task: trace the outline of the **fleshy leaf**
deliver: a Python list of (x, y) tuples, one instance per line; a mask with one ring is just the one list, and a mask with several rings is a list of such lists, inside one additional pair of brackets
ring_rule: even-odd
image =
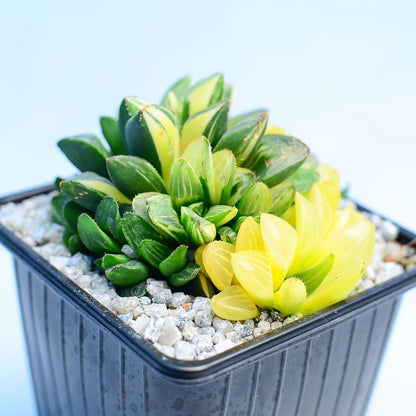
[(102, 116), (100, 119), (100, 124), (103, 135), (109, 145), (111, 150), (114, 155), (123, 155), (127, 154), (127, 150), (123, 142), (123, 140), (118, 129), (118, 124), (117, 120), (111, 117), (106, 116)]
[(261, 232), (266, 252), (268, 256), (272, 270), (274, 286), (274, 290), (279, 288), (290, 266), (295, 255), (297, 244), (298, 246), (298, 235), (292, 226), (282, 219), (273, 215), (264, 213), (265, 214), (261, 214), (260, 224)]
[(78, 233), (81, 240), (84, 245), (90, 250), (95, 253), (100, 255), (106, 253), (121, 253), (121, 249), (118, 243), (115, 241), (99, 228), (95, 221), (87, 214), (84, 213), (79, 216), (78, 221)]
[(179, 211), (182, 205), (186, 206), (194, 203), (203, 201), (204, 195), (203, 189), (200, 180), (188, 162), (185, 159), (181, 158), (176, 160), (172, 166), (170, 182), (170, 193), (172, 204), (175, 210)]
[(237, 167), (235, 170), (234, 175), (233, 184), (230, 197), (227, 202), (227, 205), (233, 206), (237, 203), (248, 189), (254, 184), (255, 180), (255, 174), (251, 171), (245, 168)]
[(106, 163), (106, 158), (110, 156), (110, 154), (102, 144), (98, 137), (90, 134), (83, 134), (67, 138), (64, 138), (58, 141), (57, 145), (71, 162), (76, 167), (82, 172), (91, 171), (105, 177), (107, 176)]
[[(247, 168), (251, 170), (256, 174), (257, 180), (261, 180), (270, 187), (277, 185), (294, 173), (303, 163), (309, 154), (309, 148), (299, 140), (292, 136), (272, 134), (273, 135), (265, 135), (260, 139), (257, 147), (248, 161), (243, 165)], [(291, 182), (289, 179), (287, 182)]]
[(236, 158), (237, 164), (238, 166), (242, 166), (250, 156), (255, 149), (266, 127), (268, 119), (268, 112), (249, 117), (240, 121), (234, 125), (228, 130), (225, 133), (220, 139), (214, 149), (214, 152), (224, 149), (230, 150)]
[(159, 265), (159, 269), (162, 274), (167, 277), (182, 270), (186, 266), (187, 262), (187, 256), (188, 246), (180, 245), (174, 251), (170, 253), (168, 257), (161, 261)]
[(123, 143), (126, 149), (128, 148), (125, 141), (125, 128), (126, 124), (130, 118), (134, 116), (145, 107), (152, 104), (148, 101), (144, 100), (137, 97), (125, 97), (121, 102), (119, 110), (118, 127), (119, 132), (123, 140)]
[(295, 200), (295, 195), (296, 191), (293, 185), (288, 183), (282, 183), (275, 186), (270, 189), (272, 196), (273, 201), (272, 206), (268, 212), (277, 216), (280, 216), (288, 210), (293, 204)]
[(126, 287), (134, 286), (145, 280), (149, 275), (149, 270), (147, 266), (143, 263), (135, 260), (131, 260), (126, 263), (116, 265), (110, 268), (105, 271), (106, 277), (111, 281), (119, 286)]
[(237, 204), (238, 212), (238, 216), (252, 216), (257, 215), (263, 212), (268, 212), (272, 205), (272, 195), (269, 188), (265, 184), (260, 182), (257, 182), (248, 189)]
[(95, 215), (95, 220), (100, 228), (109, 233), (115, 238), (117, 239), (122, 237), (121, 223), (121, 219), (117, 202), (114, 198), (110, 196), (106, 196), (100, 203), (97, 208)]
[(289, 275), (295, 275), (302, 270), (308, 268), (317, 261), (318, 255), (319, 254), (317, 249), (323, 238), (323, 229), (318, 215), (312, 204), (298, 192), (295, 198), (296, 220), (296, 231), (299, 241), (294, 259), (289, 271)]
[(171, 253), (172, 249), (160, 242), (148, 239), (146, 239), (141, 241), (139, 245), (139, 250), (141, 257), (147, 261), (152, 267), (158, 268), (161, 262), (167, 258)]
[(199, 216), (193, 211), (186, 207), (182, 206), (181, 209), (181, 222), (185, 229), (188, 235), (190, 240), (193, 245), (198, 246), (203, 244), (208, 243), (215, 239), (216, 233), (216, 228), (214, 224), (204, 218)]
[(201, 136), (190, 143), (182, 156), (183, 159), (187, 160), (200, 180), (204, 191), (204, 199), (207, 204), (211, 205), (215, 198), (216, 193), (213, 163), (212, 155), (210, 145), (208, 141), (205, 137)]
[(118, 156), (114, 156), (107, 159), (107, 167), (110, 178), (117, 188), (130, 198), (134, 198), (137, 194), (147, 192), (155, 192), (166, 193), (167, 191), (164, 181), (156, 170), (147, 160), (134, 156), (129, 156), (122, 155)]
[(223, 98), (224, 84), (223, 74), (217, 73), (203, 79), (192, 86), (189, 90), (183, 104), (182, 122), (185, 122), (189, 117), (202, 110), (218, 102)]
[(250, 298), (249, 298), (241, 287), (233, 285), (227, 288), (218, 294), (212, 297), (211, 302), (213, 312), (221, 318), (234, 321), (251, 319), (256, 317), (259, 313), (257, 308)]
[(333, 217), (333, 211), (329, 202), (325, 194), (321, 190), (315, 182), (312, 187), (309, 193), (307, 198), (312, 205), (315, 209), (317, 214), (323, 231), (323, 235), (327, 235), (332, 223)]
[(299, 312), (305, 315), (309, 314), (343, 300), (351, 292), (358, 282), (364, 272), (365, 268), (364, 262), (359, 258), (350, 258), (346, 261), (333, 268), (321, 284), (307, 299), (300, 309)]
[(113, 196), (120, 204), (132, 202), (124, 195), (107, 179), (92, 172), (84, 172), (67, 181), (62, 181), (61, 188), (63, 192), (73, 198), (78, 204), (87, 209), (94, 212), (101, 201), (106, 195)]
[(267, 255), (262, 251), (250, 250), (248, 251), (241, 251), (233, 253), (231, 256), (232, 269), (238, 281), (243, 288), (258, 306), (265, 307), (271, 307), (273, 302), (273, 278), (270, 263)]
[(286, 181), (294, 185), (297, 192), (304, 194), (310, 190), (313, 184), (319, 182), (319, 173), (312, 169), (303, 168), (299, 168), (298, 170), (286, 179)]
[(207, 245), (202, 254), (203, 264), (206, 272), (214, 284), (219, 290), (223, 290), (231, 285), (233, 277), (233, 272), (231, 262), (231, 254), (235, 252), (235, 246), (229, 243), (221, 241), (214, 241)]
[(307, 293), (308, 296), (312, 294), (319, 286), (327, 275), (331, 270), (333, 266), (334, 262), (334, 255), (330, 254), (319, 263), (309, 268), (297, 273), (296, 278), (297, 277), (303, 281), (306, 287)]
[(145, 159), (151, 163), (162, 176), (167, 185), (170, 181), (170, 170), (173, 162), (179, 157), (180, 149), (180, 138), (177, 117), (172, 111), (164, 107), (155, 105), (150, 105), (144, 108), (127, 122), (125, 130), (125, 136), (126, 146), (129, 154), (138, 156)]
[(156, 195), (147, 199), (146, 202), (150, 218), (155, 226), (159, 228), (176, 241), (180, 243), (187, 243), (188, 239), (188, 236), (183, 226), (179, 220), (178, 214), (177, 214), (172, 205), (170, 197), (167, 195)]
[(127, 256), (123, 254), (116, 254), (106, 253), (100, 260), (101, 260), (100, 265), (103, 269), (107, 269), (119, 264), (128, 263), (131, 259)]
[(188, 283), (197, 277), (201, 267), (194, 263), (188, 263), (180, 272), (172, 274), (169, 278), (169, 283), (173, 286), (177, 287), (178, 286), (182, 286)]
[(227, 226), (222, 227), (218, 229), (218, 234), (221, 240), (222, 241), (233, 244), (235, 245), (237, 240), (237, 234), (231, 227)]
[(225, 224), (229, 222), (236, 216), (238, 211), (237, 208), (226, 205), (214, 205), (209, 208), (208, 212), (203, 217), (212, 223), (217, 227), (220, 227)]
[(258, 223), (251, 217), (247, 217), (242, 224), (239, 229), (236, 242), (236, 252), (249, 250), (253, 250), (264, 251), (264, 245), (263, 241), (260, 227)]
[(304, 282), (300, 279), (296, 277), (291, 277), (284, 280), (281, 286), (274, 294), (273, 307), (281, 312), (285, 316), (295, 313), (302, 305), (305, 301), (307, 297), (307, 291)]
[(320, 176), (320, 181), (330, 181), (334, 183), (339, 187), (339, 175), (337, 170), (330, 167), (329, 165), (325, 164), (321, 164), (317, 169)]
[(234, 174), (236, 167), (236, 160), (232, 152), (228, 150), (222, 150), (213, 154), (212, 158), (213, 160), (213, 164), (215, 184), (215, 196), (212, 202), (214, 204), (226, 204), (230, 197), (233, 185)]
[(230, 100), (223, 100), (215, 104), (196, 113), (187, 120), (183, 126), (181, 134), (181, 153), (183, 153), (191, 142), (202, 135), (214, 146), (222, 135), (224, 134), (227, 128), (228, 114), (230, 106)]

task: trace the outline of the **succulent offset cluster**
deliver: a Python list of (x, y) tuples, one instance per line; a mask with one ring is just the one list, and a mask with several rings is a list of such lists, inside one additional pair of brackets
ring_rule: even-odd
[(309, 314), (344, 299), (355, 287), (370, 262), (373, 253), (375, 232), (373, 224), (350, 206), (342, 210), (338, 210), (340, 195), (338, 187), (333, 181), (324, 180), (314, 185), (306, 197), (297, 192), (293, 208), (285, 216), (290, 223), (279, 217), (269, 214), (261, 214), (260, 224), (248, 217), (240, 227), (235, 246), (221, 241), (212, 242), (203, 248), (202, 259), (203, 273), (206, 273), (221, 292), (212, 298), (212, 306), (215, 313), (225, 319), (240, 320), (252, 318), (258, 314), (257, 306), (276, 309), (286, 316), (295, 313)]
[[(66, 227), (64, 242), (72, 253), (79, 251), (94, 255), (98, 265), (122, 295), (141, 295), (145, 293), (145, 280), (156, 272), (166, 277), (171, 286), (184, 286), (195, 293), (211, 296), (218, 290), (224, 289), (206, 269), (210, 267), (202, 258), (209, 251), (218, 256), (212, 249), (204, 250), (207, 244), (234, 247), (258, 234), (255, 220), (263, 224), (268, 214), (296, 221), (296, 233), (300, 232), (302, 221), (297, 217), (303, 194), (314, 200), (321, 209), (323, 195), (333, 193), (330, 186), (321, 180), (333, 172), (324, 166), (318, 168), (306, 145), (277, 127), (269, 124), (267, 110), (255, 110), (229, 119), (232, 88), (225, 84), (222, 74), (215, 74), (192, 85), (189, 77), (182, 78), (170, 88), (159, 106), (135, 97), (123, 98), (117, 119), (103, 116), (100, 120), (103, 135), (109, 146), (109, 151), (96, 136), (86, 134), (59, 140), (58, 145), (68, 158), (82, 172), (71, 179), (56, 181), (60, 193), (52, 200), (52, 218)], [(299, 236), (298, 248), (311, 241), (306, 233)], [(285, 307), (272, 302), (254, 302), (263, 307)], [(322, 193), (316, 191), (320, 177)], [(234, 286), (241, 289), (244, 285), (236, 281)], [(298, 263), (306, 259), (294, 256)], [(274, 283), (273, 291), (281, 286)]]

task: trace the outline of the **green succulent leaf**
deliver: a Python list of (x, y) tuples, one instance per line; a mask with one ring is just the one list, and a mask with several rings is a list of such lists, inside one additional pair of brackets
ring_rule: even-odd
[(211, 298), (217, 293), (217, 291), (211, 280), (204, 275), (203, 273), (199, 273), (196, 277), (189, 281), (182, 289), (186, 293), (188, 293), (194, 296), (200, 296), (204, 297)]
[(258, 181), (262, 181), (270, 187), (277, 185), (294, 173), (305, 161), (309, 154), (309, 148), (299, 140), (291, 136), (274, 134), (264, 136), (260, 139), (259, 144), (253, 154), (244, 166), (253, 171), (256, 175)]
[(125, 137), (125, 128), (126, 124), (130, 118), (134, 116), (145, 107), (152, 104), (145, 100), (141, 99), (137, 97), (125, 97), (121, 102), (119, 110), (118, 127), (119, 132), (123, 140), (124, 145), (127, 150), (129, 148), (126, 146)]
[(255, 182), (255, 174), (251, 171), (245, 168), (237, 167), (234, 173), (233, 183), (231, 191), (230, 197), (226, 203), (231, 206), (235, 205), (241, 198), (244, 194)]
[(263, 115), (268, 113), (268, 109), (257, 109), (255, 110), (240, 114), (230, 119), (228, 125), (228, 129), (232, 128), (232, 127), (241, 122), (248, 119), (255, 118), (261, 118), (262, 116)]
[(122, 155), (118, 156), (114, 156), (107, 159), (107, 167), (110, 178), (117, 188), (130, 198), (134, 198), (137, 194), (147, 192), (156, 192), (165, 193), (167, 192), (165, 184), (163, 180), (155, 168), (146, 160), (139, 157)]
[(159, 265), (159, 269), (162, 274), (167, 277), (182, 270), (186, 266), (187, 262), (187, 256), (188, 246), (184, 245), (180, 245), (172, 252), (171, 252), (169, 256), (162, 261), (161, 261)]
[(319, 160), (317, 156), (311, 153), (309, 153), (309, 154), (302, 166), (304, 168), (314, 169), (316, 170), (318, 168), (319, 164)]
[(97, 136), (87, 134), (84, 134), (62, 139), (58, 141), (57, 145), (71, 162), (76, 167), (82, 172), (91, 171), (105, 177), (107, 176), (106, 163), (106, 158), (110, 156), (110, 154), (105, 148)]
[(204, 218), (199, 216), (193, 211), (186, 207), (181, 207), (181, 221), (188, 235), (190, 240), (193, 245), (198, 246), (210, 242), (214, 240), (216, 235), (216, 229), (215, 225)]
[(67, 181), (62, 182), (61, 187), (62, 191), (73, 199), (81, 206), (93, 212), (94, 212), (101, 201), (106, 195), (113, 196), (120, 204), (132, 202), (124, 195), (107, 179), (98, 175), (98, 174), (91, 172), (84, 172)]
[(165, 104), (169, 99), (168, 97), (169, 93), (173, 93), (177, 98), (180, 104), (181, 103), (182, 104), (191, 86), (191, 77), (188, 75), (184, 77), (175, 82), (166, 92), (161, 102), (162, 106), (166, 106)]
[(78, 221), (78, 233), (80, 238), (82, 242), (88, 249), (97, 254), (112, 253), (121, 253), (121, 249), (118, 243), (108, 236), (105, 232), (101, 230), (95, 221), (88, 215), (88, 214), (84, 213), (79, 216)]
[(187, 120), (183, 126), (181, 134), (181, 152), (183, 153), (191, 142), (202, 135), (214, 146), (227, 129), (228, 119), (228, 115), (230, 107), (230, 101), (226, 99), (215, 104), (196, 113)]
[(172, 249), (164, 244), (153, 240), (146, 239), (141, 242), (139, 248), (142, 258), (147, 261), (150, 265), (156, 268), (159, 268), (159, 264), (168, 257), (172, 253)]
[(142, 262), (134, 260), (131, 260), (126, 263), (122, 264), (118, 264), (106, 270), (105, 273), (107, 278), (118, 286), (127, 287), (133, 286), (138, 284), (146, 279), (149, 275), (149, 270), (146, 264)]
[(150, 218), (155, 226), (160, 229), (176, 241), (180, 243), (187, 243), (188, 239), (187, 233), (181, 223), (177, 214), (172, 205), (171, 198), (167, 195), (156, 195), (147, 199), (146, 202)]
[(133, 286), (129, 287), (123, 287), (121, 286), (116, 288), (117, 294), (121, 297), (137, 297), (139, 298), (146, 295), (147, 293), (147, 284), (146, 280), (143, 281)]
[(302, 194), (308, 192), (312, 188), (313, 184), (318, 182), (320, 177), (318, 172), (313, 169), (300, 168), (293, 174), (287, 178), (287, 182), (292, 183), (297, 191)]
[(100, 203), (97, 208), (95, 215), (95, 220), (99, 227), (103, 230), (111, 234), (114, 238), (118, 239), (123, 238), (121, 227), (121, 218), (117, 201), (111, 196), (106, 196)]
[(52, 198), (51, 203), (51, 217), (52, 221), (56, 223), (64, 226), (66, 225), (66, 221), (64, 215), (64, 208), (67, 202), (71, 201), (71, 198), (67, 195), (63, 193), (59, 193)]
[(102, 269), (107, 269), (119, 264), (123, 264), (129, 262), (131, 259), (127, 256), (123, 254), (115, 254), (107, 253), (101, 258), (97, 260), (101, 260), (100, 263), (100, 267), (104, 268)]
[(333, 266), (334, 262), (334, 255), (330, 253), (327, 257), (317, 264), (301, 272), (296, 274), (296, 276), (303, 281), (306, 287), (307, 293), (308, 296), (312, 294), (319, 286), (331, 270)]
[(166, 96), (163, 100), (161, 104), (163, 106), (169, 109), (173, 112), (179, 117), (181, 117), (182, 110), (182, 106), (177, 96), (171, 91), (169, 91)]
[(102, 116), (100, 119), (100, 124), (103, 135), (105, 139), (110, 147), (112, 153), (116, 155), (122, 155), (127, 154), (127, 150), (125, 146), (121, 135), (118, 129), (118, 123), (115, 118), (106, 116)]
[(198, 202), (191, 204), (187, 207), (196, 213), (197, 215), (202, 216), (204, 212), (205, 206), (204, 202)]
[(64, 244), (68, 249), (71, 255), (72, 256), (76, 254), (77, 252), (88, 253), (90, 252), (84, 245), (81, 240), (78, 234), (71, 231), (69, 232), (64, 233), (63, 238), (63, 242)]
[(201, 136), (189, 144), (182, 156), (183, 159), (187, 160), (200, 180), (204, 193), (204, 200), (207, 205), (212, 205), (212, 201), (214, 201), (216, 192), (213, 161), (210, 144), (206, 138)]
[(216, 204), (226, 204), (230, 197), (233, 185), (234, 174), (236, 167), (236, 160), (232, 152), (228, 150), (224, 149), (214, 153), (212, 157), (213, 161), (214, 174), (215, 182), (215, 197), (212, 202)]
[(63, 211), (65, 221), (65, 225), (67, 230), (71, 230), (75, 232), (77, 231), (78, 217), (83, 213), (91, 214), (90, 212), (86, 212), (86, 209), (82, 207), (78, 204), (71, 200), (65, 204)]
[(223, 74), (216, 73), (198, 82), (191, 87), (184, 101), (182, 116), (182, 123), (184, 123), (189, 117), (202, 110), (218, 102), (223, 98), (224, 88), (224, 79)]
[(170, 284), (175, 287), (182, 286), (188, 283), (197, 277), (199, 272), (201, 269), (201, 267), (194, 263), (188, 263), (180, 272), (172, 274), (168, 279)]
[(267, 112), (252, 116), (243, 119), (232, 126), (220, 139), (214, 149), (214, 152), (224, 149), (230, 150), (236, 158), (238, 166), (242, 166), (256, 148), (266, 128), (268, 119), (268, 113)]
[(181, 158), (176, 160), (172, 166), (170, 182), (170, 194), (173, 207), (178, 211), (182, 205), (188, 205), (203, 201), (204, 197), (203, 189), (200, 180), (188, 162), (185, 159)]
[(170, 171), (172, 163), (179, 157), (180, 149), (180, 137), (177, 118), (175, 114), (167, 108), (155, 105), (149, 105), (141, 110), (126, 123), (126, 144), (129, 154), (139, 156), (150, 162), (162, 176), (167, 185), (170, 181)]
[(295, 200), (295, 195), (296, 191), (293, 185), (289, 183), (282, 183), (275, 186), (270, 189), (272, 196), (273, 202), (272, 206), (269, 211), (269, 213), (279, 216), (285, 212), (292, 206)]
[(233, 207), (226, 205), (215, 205), (210, 207), (208, 211), (204, 216), (205, 219), (214, 224), (217, 228), (229, 222), (237, 215), (238, 211), (237, 207)]
[(60, 178), (59, 176), (55, 178), (54, 183), (55, 188), (57, 191), (61, 191), (61, 184), (65, 179), (61, 177)]
[(272, 195), (269, 188), (263, 183), (257, 182), (250, 187), (245, 193), (237, 204), (238, 212), (238, 216), (252, 216), (257, 215), (263, 212), (268, 212), (272, 206)]
[(237, 240), (237, 233), (229, 226), (224, 226), (220, 228), (219, 227), (218, 232), (219, 236), (221, 240), (235, 245)]
[(123, 216), (121, 221), (121, 225), (123, 233), (129, 245), (131, 246), (135, 253), (141, 256), (140, 245), (141, 242), (146, 239), (150, 239), (156, 241), (164, 241), (164, 239), (151, 225), (138, 215), (134, 213), (128, 213)]
[(232, 85), (226, 84), (224, 86), (224, 92), (223, 97), (231, 101), (232, 103), (234, 91)]

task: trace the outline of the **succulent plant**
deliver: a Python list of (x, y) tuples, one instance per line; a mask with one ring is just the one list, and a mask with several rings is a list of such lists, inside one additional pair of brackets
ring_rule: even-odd
[(273, 214), (261, 213), (260, 225), (251, 217), (247, 218), (240, 227), (235, 245), (220, 241), (213, 242), (204, 247), (202, 259), (203, 270), (220, 292), (212, 298), (213, 309), (216, 314), (226, 319), (239, 320), (253, 318), (258, 314), (257, 306), (264, 308), (273, 308), (285, 315), (296, 313), (309, 314), (344, 299), (353, 289), (363, 274), (371, 259), (374, 247), (374, 226), (351, 206), (338, 211), (340, 192), (336, 183), (338, 174), (326, 166), (321, 166), (322, 182), (314, 184), (306, 198), (297, 191), (293, 208), (294, 216), (288, 215), (295, 226)]
[(318, 172), (316, 160), (309, 154), (309, 148), (299, 140), (285, 133), (283, 129), (268, 124), (268, 111), (258, 109), (229, 119), (232, 88), (224, 83), (223, 74), (215, 74), (194, 84), (187, 76), (175, 83), (164, 96), (160, 106), (136, 97), (123, 98), (117, 119), (110, 117), (101, 117), (100, 122), (103, 135), (109, 148), (105, 147), (97, 136), (86, 134), (60, 139), (58, 146), (81, 173), (67, 180), (57, 180), (59, 192), (52, 200), (52, 218), (66, 227), (64, 242), (72, 253), (80, 251), (94, 255), (98, 266), (105, 270), (106, 275), (124, 294), (143, 294), (143, 281), (157, 270), (174, 286), (187, 285), (208, 295), (214, 294), (214, 286), (202, 271), (201, 248), (216, 239), (229, 244), (238, 244), (237, 232), (249, 217), (259, 220), (262, 213), (292, 217), (295, 195), (313, 193), (314, 186), (322, 177), (331, 175), (331, 171), (322, 169), (322, 175)]

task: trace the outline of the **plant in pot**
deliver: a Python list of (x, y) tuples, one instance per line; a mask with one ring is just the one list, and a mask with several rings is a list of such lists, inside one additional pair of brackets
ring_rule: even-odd
[[(58, 146), (81, 173), (69, 179), (56, 179), (57, 192), (51, 201), (51, 216), (63, 238), (65, 256), (55, 256), (53, 262), (68, 278), (23, 244), (10, 231), (2, 230), (2, 239), (9, 245), (16, 244), (17, 275), (40, 414), (160, 414), (359, 415), (363, 413), (401, 291), (415, 284), (416, 277), (412, 271), (343, 302), (362, 278), (371, 261), (375, 238), (374, 225), (351, 204), (340, 209), (341, 196), (337, 171), (318, 162), (304, 143), (269, 123), (266, 110), (257, 110), (229, 118), (232, 90), (219, 73), (193, 84), (188, 76), (173, 84), (159, 106), (135, 97), (124, 98), (117, 118), (103, 117), (99, 120), (109, 151), (96, 136), (86, 134), (59, 140)], [(414, 237), (403, 229), (399, 237), (404, 243)], [(71, 263), (79, 266), (77, 272), (70, 268)]]

